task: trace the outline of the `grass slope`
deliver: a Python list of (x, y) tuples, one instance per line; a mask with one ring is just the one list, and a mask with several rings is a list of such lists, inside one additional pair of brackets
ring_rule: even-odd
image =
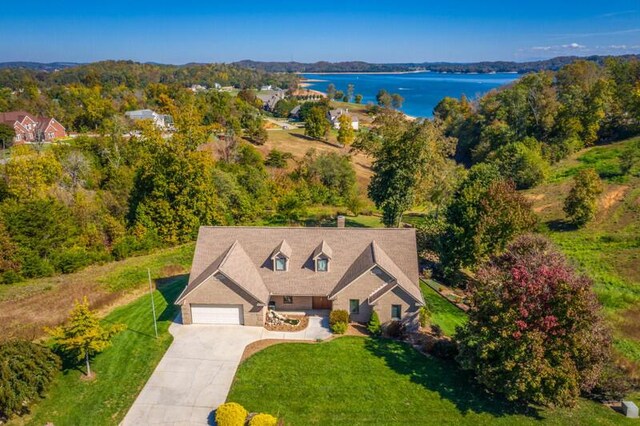
[(430, 320), (431, 324), (435, 324), (441, 327), (445, 334), (451, 336), (455, 335), (456, 327), (463, 325), (466, 321), (467, 317), (464, 312), (446, 300), (432, 288), (424, 282), (420, 280), (420, 285), (425, 301), (430, 313)]
[(288, 343), (272, 346), (252, 356), (240, 366), (227, 400), (240, 403), (250, 411), (267, 412), (281, 417), (287, 425), (314, 425), (319, 424), (350, 425), (467, 424), (522, 424), (577, 424), (608, 425), (633, 423), (610, 409), (582, 399), (574, 410), (547, 410), (519, 406), (489, 395), (473, 382), (468, 374), (459, 370), (456, 364), (424, 356), (405, 344), (389, 340), (355, 337), (343, 337), (315, 345)]
[(121, 261), (91, 266), (76, 273), (30, 280), (20, 283), (0, 286), (0, 321), (3, 325), (3, 331), (0, 335), (0, 341), (11, 338), (22, 338), (33, 339), (42, 336), (42, 327), (57, 325), (65, 319), (75, 300), (87, 296), (93, 309), (108, 311), (112, 308), (126, 303), (147, 290), (147, 268), (149, 268), (153, 279), (173, 276), (188, 271), (193, 254), (194, 243), (171, 248), (159, 250), (152, 254), (129, 258)]
[[(620, 159), (626, 148), (633, 140), (587, 149), (554, 166), (548, 183), (524, 193), (533, 203), (533, 207), (541, 220), (540, 231), (549, 236), (576, 265), (580, 269), (594, 280), (594, 288), (615, 331), (615, 347), (628, 358), (640, 364), (640, 250), (640, 178), (621, 174)], [(563, 202), (572, 184), (572, 178), (579, 170), (587, 167), (594, 168), (606, 184), (598, 202), (598, 212), (596, 218), (584, 228), (575, 230), (564, 224)]]
[(114, 425), (121, 421), (174, 338), (168, 332), (168, 328), (178, 311), (173, 302), (186, 283), (186, 276), (181, 276), (164, 283), (153, 295), (158, 315), (158, 326), (159, 338), (155, 339), (152, 319), (150, 295), (143, 296), (126, 306), (116, 309), (102, 320), (107, 323), (125, 323), (128, 328), (113, 339), (113, 345), (95, 358), (92, 364), (92, 370), (98, 375), (94, 381), (88, 382), (80, 380), (82, 372), (75, 368), (69, 368), (60, 374), (46, 398), (34, 407), (32, 415), (24, 419), (15, 420), (14, 424), (42, 425), (51, 422), (57, 426), (72, 425)]

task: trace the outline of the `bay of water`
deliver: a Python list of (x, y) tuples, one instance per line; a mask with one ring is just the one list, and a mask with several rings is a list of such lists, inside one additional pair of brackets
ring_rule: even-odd
[(493, 89), (509, 83), (517, 79), (519, 75), (507, 73), (485, 74), (450, 74), (426, 72), (419, 73), (391, 74), (311, 74), (302, 74), (306, 79), (319, 81), (309, 82), (309, 89), (325, 92), (328, 84), (333, 83), (337, 90), (341, 90), (346, 93), (348, 84), (354, 84), (354, 94), (363, 94), (363, 104), (370, 102), (376, 103), (376, 94), (380, 89), (384, 89), (391, 93), (399, 93), (405, 100), (401, 110), (408, 115), (419, 117), (432, 117), (433, 109), (441, 99), (448, 96), (458, 98), (464, 95), (472, 99), (477, 97)]

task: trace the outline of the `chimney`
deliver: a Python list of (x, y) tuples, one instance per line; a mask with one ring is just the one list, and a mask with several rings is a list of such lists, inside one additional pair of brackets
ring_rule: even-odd
[(340, 228), (344, 228), (345, 226), (346, 219), (344, 215), (338, 215), (337, 218), (337, 227)]

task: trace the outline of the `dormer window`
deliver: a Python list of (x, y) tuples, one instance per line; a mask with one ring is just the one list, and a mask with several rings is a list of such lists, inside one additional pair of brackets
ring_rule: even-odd
[(275, 267), (275, 271), (286, 271), (287, 269), (287, 261), (286, 257), (282, 256), (279, 256), (274, 259)]
[(332, 251), (328, 244), (323, 240), (317, 248), (314, 251), (312, 258), (314, 262), (316, 272), (328, 272), (329, 268), (329, 261), (332, 256)]
[(273, 271), (288, 271), (288, 263), (292, 253), (291, 248), (284, 239), (272, 253), (271, 258), (273, 266)]
[(316, 271), (319, 272), (327, 272), (328, 270), (328, 259), (324, 258), (321, 258), (316, 260)]

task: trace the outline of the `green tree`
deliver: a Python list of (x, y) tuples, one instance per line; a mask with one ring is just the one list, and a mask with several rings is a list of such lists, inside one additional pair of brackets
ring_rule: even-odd
[(335, 98), (336, 88), (334, 84), (333, 83), (329, 83), (326, 90), (326, 94), (328, 99), (330, 99), (330, 100)]
[(355, 87), (354, 84), (350, 83), (347, 86), (346, 99), (348, 99), (344, 102), (349, 102), (353, 99), (354, 95), (354, 91)]
[(480, 268), (471, 287), (471, 301), (468, 321), (456, 334), (459, 344), (458, 360), (464, 369), (474, 370), (476, 379), (492, 391), (504, 394), (510, 400), (517, 400), (546, 405), (575, 405), (580, 393), (593, 389), (610, 357), (611, 338), (602, 318), (598, 301), (592, 289), (593, 284), (587, 277), (578, 275), (558, 249), (542, 236), (527, 235), (520, 237), (509, 246), (504, 254), (494, 257)]
[(402, 107), (404, 100), (404, 98), (400, 95), (396, 93), (395, 93), (391, 95), (391, 104), (395, 109), (399, 109)]
[(13, 145), (13, 140), (15, 136), (15, 132), (12, 127), (4, 123), (0, 123), (0, 147), (8, 148)]
[(543, 182), (549, 171), (549, 163), (542, 157), (539, 143), (534, 139), (529, 138), (527, 141), (511, 143), (502, 146), (488, 156), (489, 161), (497, 166), (503, 177), (514, 181), (518, 189), (526, 189), (534, 187)]
[(10, 237), (4, 224), (0, 221), (0, 283), (10, 283), (15, 281), (19, 278), (19, 274), (21, 269), (21, 263), (18, 254), (19, 247), (17, 245)]
[(292, 154), (288, 152), (283, 152), (278, 150), (274, 148), (269, 153), (265, 161), (265, 165), (275, 168), (279, 168), (281, 169), (286, 168), (287, 164), (287, 160), (293, 158)]
[(455, 192), (445, 214), (447, 226), (442, 243), (440, 257), (446, 274), (452, 275), (462, 267), (474, 268), (492, 254), (501, 252), (512, 239), (519, 234), (531, 230), (536, 222), (536, 217), (531, 208), (531, 204), (520, 194), (516, 192), (514, 184), (503, 180), (494, 165), (481, 164), (473, 167)]
[(90, 365), (90, 358), (101, 352), (110, 346), (112, 337), (126, 328), (125, 324), (115, 324), (107, 326), (101, 325), (95, 313), (90, 310), (88, 299), (85, 297), (82, 302), (76, 301), (74, 306), (65, 325), (46, 329), (52, 337), (56, 346), (64, 352), (71, 354), (79, 361), (84, 359), (87, 371), (85, 375), (89, 377), (92, 375)]
[(376, 97), (377, 102), (379, 106), (387, 108), (391, 107), (393, 100), (392, 96), (385, 90), (384, 89), (380, 89), (377, 94)]
[(352, 125), (352, 121), (351, 117), (347, 114), (343, 114), (338, 118), (339, 126), (337, 138), (338, 142), (343, 145), (350, 145), (355, 138), (355, 132)]
[(262, 117), (256, 114), (250, 118), (245, 121), (245, 137), (252, 142), (258, 145), (264, 145), (268, 139), (268, 133), (264, 126), (265, 126), (265, 122)]
[(345, 95), (343, 91), (339, 90), (337, 90), (334, 95), (333, 99), (337, 100), (338, 101), (342, 101)]
[(0, 381), (1, 385), (0, 400), (0, 419), (4, 422), (16, 415), (23, 415), (29, 411), (29, 406), (39, 398), (44, 397), (51, 383), (57, 375), (61, 363), (59, 358), (49, 348), (28, 341), (10, 340), (0, 343)]
[(305, 135), (317, 139), (325, 139), (329, 132), (331, 125), (329, 121), (326, 117), (326, 112), (323, 108), (316, 106), (309, 111), (305, 118)]
[(356, 94), (354, 99), (356, 104), (361, 104), (363, 99), (363, 95), (359, 94)]
[(374, 174), (368, 187), (369, 196), (383, 213), (383, 223), (388, 227), (399, 226), (404, 212), (413, 205), (416, 199), (423, 199), (435, 187), (442, 168), (452, 165), (448, 157), (452, 149), (451, 141), (444, 137), (441, 126), (437, 123), (429, 120), (409, 123), (398, 112), (392, 111), (381, 114), (376, 120), (376, 127), (359, 139), (354, 145), (354, 149), (363, 151), (374, 158), (372, 169)]
[(620, 158), (620, 164), (621, 170), (623, 174), (629, 174), (633, 176), (640, 176), (640, 140), (636, 140), (628, 143), (627, 147), (624, 150)]
[(574, 184), (564, 202), (564, 210), (567, 216), (568, 222), (578, 227), (582, 227), (594, 218), (597, 208), (597, 197), (604, 189), (603, 184), (597, 172), (593, 169), (582, 169), (574, 176)]

